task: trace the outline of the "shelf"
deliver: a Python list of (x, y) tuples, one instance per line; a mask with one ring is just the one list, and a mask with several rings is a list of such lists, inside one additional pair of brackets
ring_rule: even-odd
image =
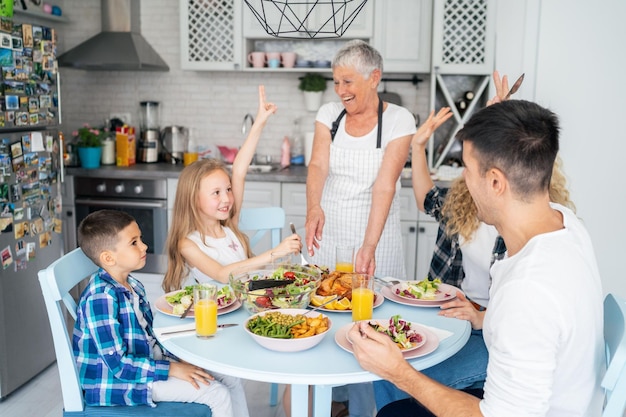
[(14, 16), (22, 16), (38, 18), (39, 19), (52, 21), (62, 23), (68, 23), (69, 19), (63, 16), (59, 16), (46, 13), (40, 10), (32, 10), (30, 9), (26, 10), (15, 8), (14, 11)]

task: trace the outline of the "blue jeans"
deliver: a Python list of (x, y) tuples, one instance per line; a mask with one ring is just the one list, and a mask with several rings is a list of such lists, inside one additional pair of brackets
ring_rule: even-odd
[[(475, 388), (482, 388), (486, 377), (486, 372), (488, 360), (488, 352), (486, 348), (482, 334), (482, 330), (472, 330), (469, 340), (461, 350), (451, 357), (439, 364), (422, 371), (422, 373), (439, 382), (445, 385), (456, 389)], [(410, 396), (396, 387), (388, 381), (374, 381), (374, 392), (377, 409), (380, 410), (386, 405), (391, 402), (407, 398)]]
[(373, 417), (375, 414), (375, 408), (376, 406), (374, 401), (372, 383), (368, 382), (363, 383), (351, 384), (333, 387), (332, 393), (333, 401), (342, 402), (348, 401), (349, 417)]

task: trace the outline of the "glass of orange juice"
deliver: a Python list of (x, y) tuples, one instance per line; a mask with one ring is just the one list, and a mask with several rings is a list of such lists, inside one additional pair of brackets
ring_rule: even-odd
[(217, 292), (217, 286), (205, 283), (194, 286), (194, 312), (196, 327), (196, 336), (205, 339), (214, 335), (217, 330), (217, 302), (216, 298)]
[(367, 320), (372, 319), (374, 299), (374, 276), (365, 274), (353, 274), (352, 279), (352, 298), (351, 302), (352, 314), (352, 320), (355, 321)]
[(335, 270), (341, 272), (354, 272), (354, 246), (336, 246), (336, 257)]

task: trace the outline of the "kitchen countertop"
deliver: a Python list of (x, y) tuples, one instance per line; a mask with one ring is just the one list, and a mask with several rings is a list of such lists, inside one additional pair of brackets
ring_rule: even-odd
[[(82, 176), (86, 177), (127, 178), (147, 178), (151, 179), (164, 178), (177, 178), (183, 169), (183, 165), (174, 165), (166, 163), (138, 163), (129, 167), (119, 167), (115, 165), (102, 165), (96, 169), (86, 169), (79, 167), (66, 167), (66, 175)], [(247, 174), (246, 181), (272, 182), (297, 183), (306, 183), (307, 169), (305, 166), (290, 166), (288, 169), (272, 171), (267, 173), (256, 173), (252, 172)], [(412, 187), (411, 180), (403, 175), (401, 182), (402, 186), (408, 188)], [(445, 185), (437, 182), (438, 185)]]

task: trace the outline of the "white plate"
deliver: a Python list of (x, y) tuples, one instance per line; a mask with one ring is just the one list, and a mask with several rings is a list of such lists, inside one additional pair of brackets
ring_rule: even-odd
[(452, 300), (452, 299), (456, 298), (456, 292), (457, 288), (453, 286), (443, 283), (439, 284), (438, 291), (433, 299), (420, 299), (404, 296), (396, 293), (397, 290), (402, 290), (406, 289), (408, 284), (416, 284), (422, 281), (405, 281), (398, 284), (393, 285), (389, 288), (391, 292), (398, 297), (408, 301), (420, 301), (424, 303), (438, 303)]
[[(384, 300), (385, 297), (381, 294), (377, 292), (376, 291), (374, 301), (373, 308), (376, 308), (383, 304)], [(319, 307), (318, 310), (321, 311), (335, 313), (351, 313), (352, 309), (341, 310), (329, 309), (325, 308), (327, 307)], [(309, 303), (309, 307), (313, 308), (317, 308), (313, 305)]]
[[(424, 333), (425, 328), (417, 324), (411, 322), (410, 328), (418, 333), (423, 339), (419, 342), (414, 344), (410, 347), (405, 349), (399, 348), (403, 353), (412, 351), (421, 347), (427, 343), (427, 338), (425, 332)], [(372, 319), (367, 321), (371, 323), (373, 322), (385, 328), (389, 328), (390, 319)], [(352, 342), (346, 333), (346, 338), (351, 344)]]
[[(420, 330), (426, 336), (426, 343), (417, 349), (403, 352), (403, 357), (408, 360), (424, 356), (436, 350), (439, 344), (439, 339), (435, 333), (424, 327)], [(355, 323), (348, 323), (337, 330), (335, 334), (335, 342), (343, 349), (353, 354), (352, 344), (347, 340), (347, 334), (354, 324)]]
[[(381, 290), (381, 294), (387, 299), (394, 302), (401, 304), (410, 306), (423, 307), (439, 307), (443, 304), (455, 298), (457, 296), (446, 299), (439, 301), (426, 300), (412, 299), (401, 297), (392, 292), (391, 287), (383, 287)], [(456, 287), (450, 286), (448, 287), (454, 288), (455, 292), (458, 291), (463, 292)], [(441, 285), (447, 285), (446, 283)]]
[[(173, 307), (167, 302), (166, 297), (178, 292), (180, 291), (175, 291), (161, 296), (155, 301), (155, 306), (158, 311), (169, 316), (180, 317), (180, 314), (173, 314)], [(240, 303), (235, 296), (230, 303), (218, 308), (218, 316), (224, 314), (234, 311), (241, 307), (241, 303)], [(194, 318), (194, 312), (192, 308), (189, 312), (186, 318)]]

